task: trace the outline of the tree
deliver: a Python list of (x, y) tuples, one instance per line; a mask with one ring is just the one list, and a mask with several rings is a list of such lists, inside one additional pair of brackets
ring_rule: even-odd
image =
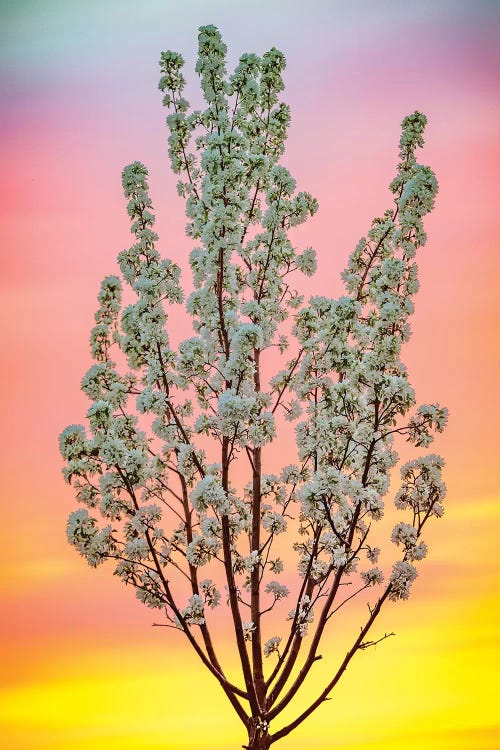
[[(317, 211), (317, 202), (308, 192), (298, 192), (291, 174), (281, 164), (290, 116), (288, 106), (279, 100), (286, 58), (274, 48), (262, 56), (243, 54), (233, 74), (226, 76), (226, 48), (215, 26), (201, 27), (197, 67), (207, 108), (191, 112), (184, 96), (183, 57), (173, 52), (162, 53), (160, 87), (168, 110), (169, 152), (173, 171), (180, 176), (177, 192), (186, 199), (187, 234), (196, 244), (189, 257), (195, 286), (186, 303), (195, 334), (172, 349), (166, 330), (167, 311), (183, 302), (179, 266), (159, 255), (145, 167), (137, 161), (123, 169), (123, 185), (135, 243), (117, 256), (122, 276), (108, 276), (102, 283), (90, 342), (95, 363), (83, 378), (82, 389), (93, 402), (87, 413), (89, 432), (81, 425), (69, 426), (59, 438), (66, 476), (84, 507), (69, 515), (68, 539), (92, 567), (111, 560), (116, 575), (135, 588), (139, 600), (163, 613), (162, 624), (181, 631), (220, 685), (248, 732), (248, 750), (263, 750), (290, 733), (330, 695), (355, 653), (388, 636), (369, 641), (369, 633), (385, 601), (406, 599), (417, 572), (413, 563), (427, 555), (421, 532), (431, 516), (441, 517), (445, 488), (441, 478), (442, 458), (430, 454), (403, 464), (395, 505), (407, 514), (391, 533), (400, 555), (386, 575), (376, 565), (380, 550), (371, 545), (373, 525), (382, 518), (390, 471), (399, 462), (393, 439), (401, 435), (414, 446), (426, 447), (446, 423), (447, 411), (437, 404), (415, 407), (415, 396), (399, 351), (410, 335), (409, 319), (418, 285), (415, 251), (426, 242), (421, 218), (433, 208), (438, 183), (430, 168), (416, 163), (415, 150), (422, 145), (426, 118), (418, 111), (403, 119), (397, 173), (391, 184), (392, 205), (357, 244), (342, 275), (347, 293), (339, 299), (314, 296), (307, 302), (291, 283), (294, 272), (313, 275), (317, 264), (312, 247), (297, 253), (287, 233)], [(288, 723), (279, 722), (280, 713), (296, 697), (316, 660), (328, 623), (342, 609), (368, 596), (368, 613), (343, 660), (312, 704)], [(241, 668), (241, 680), (229, 680), (217, 652), (211, 618), (217, 607), (228, 607)], [(296, 461), (279, 467), (271, 447), (295, 423)], [(290, 588), (279, 580), (285, 568), (285, 557)]]

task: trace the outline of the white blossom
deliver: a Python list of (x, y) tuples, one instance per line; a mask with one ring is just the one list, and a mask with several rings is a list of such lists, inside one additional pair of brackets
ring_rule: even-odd
[(372, 586), (383, 583), (384, 577), (382, 572), (379, 568), (375, 567), (365, 571), (361, 572), (361, 576), (366, 586)]
[(217, 513), (226, 514), (230, 511), (230, 503), (226, 492), (221, 485), (219, 480), (214, 475), (208, 475), (201, 479), (191, 493), (191, 501), (194, 507), (200, 511), (205, 511), (212, 507)]
[(309, 247), (304, 250), (302, 254), (296, 256), (296, 265), (305, 275), (309, 276), (313, 275), (316, 270), (316, 254), (313, 248)]
[(242, 558), (243, 568), (250, 574), (258, 565), (260, 561), (260, 556), (258, 551), (254, 550), (249, 555)]
[(287, 530), (287, 525), (286, 520), (282, 514), (269, 510), (264, 513), (262, 520), (262, 524), (265, 530), (273, 534), (280, 534)]
[(269, 566), (272, 573), (278, 574), (282, 572), (283, 572), (284, 566), (283, 561), (279, 558), (275, 558), (277, 559), (271, 560), (269, 562)]
[(314, 618), (314, 611), (311, 605), (310, 597), (308, 595), (304, 595), (299, 603), (299, 607), (290, 611), (287, 619), (295, 621), (300, 636), (304, 638), (307, 633), (309, 624), (313, 622)]
[(97, 527), (96, 519), (90, 517), (86, 509), (80, 509), (70, 514), (67, 526), (67, 534), (68, 540), (87, 560), (90, 566), (95, 567), (103, 562), (105, 558), (113, 552), (115, 548), (111, 527), (108, 526), (101, 530)]
[(401, 522), (394, 527), (391, 538), (396, 545), (402, 545), (408, 548), (414, 547), (417, 541), (418, 531), (412, 525)]
[(389, 597), (392, 601), (396, 601), (400, 599), (408, 599), (411, 584), (417, 576), (417, 572), (414, 566), (404, 561), (399, 561), (394, 564), (390, 579), (391, 591), (390, 589)]
[(380, 554), (380, 548), (376, 547), (371, 547), (367, 545), (367, 549), (366, 554), (367, 557), (370, 562), (375, 563), (377, 562)]
[(204, 602), (201, 596), (197, 594), (193, 594), (190, 598), (187, 606), (181, 610), (181, 614), (185, 621), (189, 625), (202, 625), (205, 623), (204, 612)]
[(143, 560), (148, 558), (150, 550), (149, 551), (149, 546), (145, 538), (136, 537), (129, 540), (125, 546), (124, 550), (124, 554), (128, 557), (133, 560)]
[(202, 590), (204, 599), (206, 604), (212, 608), (214, 608), (218, 606), (220, 602), (221, 596), (216, 586), (211, 579), (206, 579), (200, 582), (200, 589)]
[(221, 544), (219, 540), (213, 536), (195, 534), (192, 541), (186, 546), (186, 557), (190, 565), (197, 567), (201, 567), (207, 564), (210, 560), (214, 558), (220, 550)]
[(243, 633), (245, 642), (246, 641), (250, 641), (252, 637), (252, 634), (255, 630), (255, 626), (254, 622), (250, 620), (250, 621), (242, 623)]
[(265, 588), (265, 592), (272, 594), (275, 598), (277, 600), (287, 597), (290, 593), (287, 587), (283, 585), (276, 581), (271, 581), (267, 583)]
[(274, 652), (278, 652), (279, 648), (279, 644), (281, 643), (282, 638), (279, 636), (272, 636), (269, 640), (265, 642), (263, 651), (265, 656), (268, 657)]

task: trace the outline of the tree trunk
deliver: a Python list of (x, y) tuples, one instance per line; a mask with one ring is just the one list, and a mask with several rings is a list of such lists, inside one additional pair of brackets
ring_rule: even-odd
[(257, 733), (254, 737), (249, 739), (249, 744), (246, 746), (247, 750), (269, 750), (270, 746), (270, 739), (269, 735), (261, 735)]
[(248, 728), (249, 740), (247, 746), (243, 746), (248, 750), (269, 750), (271, 743), (271, 739), (268, 733), (268, 726), (266, 722), (262, 723), (257, 719), (253, 718)]

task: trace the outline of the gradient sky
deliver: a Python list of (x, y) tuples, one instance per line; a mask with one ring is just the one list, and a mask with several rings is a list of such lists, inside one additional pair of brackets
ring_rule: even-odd
[[(430, 550), (409, 602), (389, 606), (378, 628), (397, 631), (397, 636), (357, 657), (330, 701), (279, 747), (348, 750), (494, 750), (500, 746), (497, 705), (499, 544), (498, 446), (498, 168), (500, 12), (498, 2), (446, 0), (311, 0), (203, 1), (137, 0), (3, 0), (0, 11), (0, 43), (2, 228), (0, 390), (3, 445), (0, 457), (2, 482), (0, 664), (0, 733), (8, 750), (197, 750), (228, 750), (239, 746), (244, 736), (218, 688), (175, 634), (150, 627), (153, 617), (104, 567), (92, 572), (65, 542), (66, 517), (75, 504), (60, 475), (57, 435), (67, 424), (82, 421), (87, 405), (78, 385), (90, 362), (87, 343), (100, 279), (115, 270), (115, 254), (131, 243), (119, 176), (124, 165), (138, 158), (149, 166), (161, 250), (185, 267), (190, 244), (184, 236), (183, 208), (168, 166), (164, 113), (157, 88), (159, 51), (173, 48), (186, 56), (189, 93), (197, 97), (194, 69), (197, 26), (212, 22), (221, 29), (233, 63), (244, 50), (260, 53), (274, 45), (286, 52), (286, 98), (293, 111), (286, 162), (301, 188), (309, 190), (319, 199), (320, 212), (295, 236), (317, 249), (320, 272), (308, 285), (309, 292), (340, 294), (339, 274), (354, 244), (389, 203), (387, 187), (394, 173), (401, 119), (418, 108), (429, 117), (423, 161), (435, 169), (441, 187), (434, 213), (425, 221), (430, 241), (420, 254), (421, 286), (405, 358), (420, 402), (440, 401), (450, 407), (450, 425), (433, 449), (445, 456), (449, 492), (445, 517), (428, 534)], [(322, 653), (336, 653), (333, 636)]]

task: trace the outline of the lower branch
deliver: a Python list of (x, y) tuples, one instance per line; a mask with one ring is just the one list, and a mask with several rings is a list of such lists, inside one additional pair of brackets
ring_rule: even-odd
[[(175, 602), (169, 585), (169, 581), (166, 579), (156, 551), (148, 531), (146, 531), (145, 537), (157, 572), (161, 580), (168, 604), (178, 619), (186, 636), (203, 663), (208, 669), (217, 679), (235, 710), (246, 727), (248, 720), (247, 715), (236, 696), (235, 692), (242, 693), (226, 679), (225, 675), (214, 666), (197, 641), (195, 637), (190, 630)], [(116, 465), (116, 468), (133, 502), (135, 509), (139, 510), (139, 505), (133, 487), (128, 478), (120, 466)]]
[[(232, 567), (231, 542), (231, 535), (228, 515), (223, 515), (222, 520), (222, 535), (225, 571), (228, 589), (229, 601), (236, 639), (247, 693), (252, 715), (260, 715), (260, 708), (255, 688), (249, 659), (244, 638), (241, 616), (238, 603), (237, 590)], [(229, 443), (228, 438), (224, 437), (222, 448), (222, 484), (225, 491), (229, 491), (228, 466), (228, 451)]]
[(369, 631), (380, 611), (391, 590), (391, 584), (389, 584), (373, 609), (369, 618), (352, 647), (348, 652), (334, 677), (314, 702), (296, 719), (288, 725), (284, 727), (272, 736), (272, 743), (286, 736), (298, 726), (310, 715), (325, 701), (342, 676), (357, 650), (363, 649), (380, 641), (393, 634), (386, 635), (378, 641), (367, 642), (364, 644), (363, 640)]

